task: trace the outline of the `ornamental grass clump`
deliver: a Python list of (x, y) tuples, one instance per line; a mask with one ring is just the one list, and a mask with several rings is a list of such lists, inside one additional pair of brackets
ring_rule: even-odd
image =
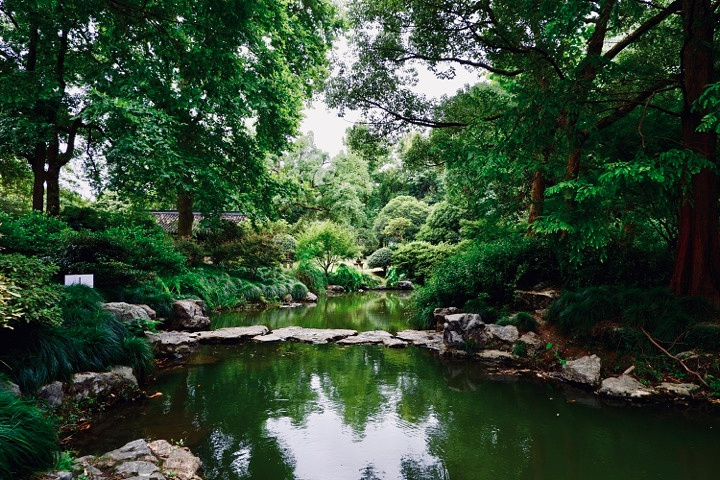
[(10, 392), (0, 388), (0, 480), (16, 480), (27, 476), (35, 472), (51, 468), (55, 463), (59, 450), (55, 428), (51, 421), (44, 417), (41, 411), (31, 404), (16, 397)]

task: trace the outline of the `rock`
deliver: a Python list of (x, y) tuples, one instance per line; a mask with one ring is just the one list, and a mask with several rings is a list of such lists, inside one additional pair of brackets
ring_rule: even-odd
[(112, 479), (138, 480), (149, 479), (164, 480), (168, 479), (187, 480), (201, 480), (198, 473), (201, 467), (201, 461), (191, 453), (189, 449), (172, 445), (164, 440), (158, 440), (148, 443), (141, 439), (129, 443), (118, 449), (97, 457), (89, 456), (78, 458), (75, 463), (74, 468), (77, 472), (84, 472), (82, 477), (89, 480)]
[(289, 302), (291, 303), (287, 303), (279, 305), (279, 308), (295, 308), (303, 306), (303, 304), (301, 303), (293, 302)]
[(263, 325), (252, 325), (254, 326), (222, 328), (210, 331), (198, 332), (196, 335), (197, 340), (202, 343), (238, 343), (259, 336), (266, 335), (270, 329)]
[(432, 331), (404, 330), (397, 333), (396, 337), (401, 340), (405, 341), (414, 345), (424, 347), (433, 350), (443, 350), (443, 333)]
[(38, 400), (44, 402), (52, 407), (56, 407), (62, 404), (64, 400), (64, 385), (61, 381), (56, 381), (42, 387), (41, 387), (37, 395)]
[(315, 294), (309, 291), (308, 292), (304, 300), (307, 302), (312, 303), (316, 303), (318, 300), (318, 296)]
[(143, 477), (150, 478), (150, 475), (161, 470), (155, 463), (144, 461), (131, 461), (129, 462), (124, 462), (118, 465), (115, 469), (115, 473), (120, 474), (131, 474), (142, 478)]
[(196, 474), (201, 465), (200, 459), (192, 454), (187, 448), (176, 448), (165, 458), (164, 458), (163, 469), (165, 471), (171, 472), (174, 477), (180, 480), (191, 480), (197, 478)]
[(524, 344), (526, 349), (528, 353), (534, 353), (541, 350), (545, 347), (545, 343), (539, 338), (535, 332), (528, 332), (520, 337), (518, 340), (519, 343)]
[(16, 397), (21, 397), (22, 393), (18, 385), (8, 380), (4, 380), (0, 378), (0, 389), (7, 391), (11, 393)]
[(345, 292), (345, 288), (341, 286), (337, 285), (328, 285), (327, 287), (327, 291), (337, 293), (343, 293)]
[(634, 378), (628, 375), (622, 375), (618, 377), (610, 377), (603, 380), (598, 393), (603, 395), (620, 398), (639, 399), (651, 396), (653, 394), (653, 390), (645, 386)]
[(382, 344), (387, 339), (391, 339), (392, 335), (388, 332), (379, 330), (377, 331), (370, 331), (362, 332), (356, 335), (347, 337), (336, 342), (341, 345), (371, 345)]
[[(103, 457), (117, 463), (118, 462), (133, 461), (142, 459), (146, 459), (153, 454), (152, 453), (147, 443), (144, 439), (139, 439), (130, 442), (115, 450), (110, 451), (103, 455)], [(83, 457), (83, 459), (91, 458), (93, 457)], [(79, 462), (82, 459), (78, 459)]]
[(443, 330), (445, 321), (445, 317), (449, 315), (454, 315), (462, 313), (461, 309), (454, 307), (448, 307), (444, 308), (436, 308), (433, 312), (433, 319), (435, 322), (437, 330)]
[(252, 341), (260, 343), (272, 343), (279, 342), (284, 340), (284, 338), (280, 337), (271, 333), (269, 334), (263, 335), (259, 335), (252, 338)]
[(533, 311), (547, 309), (549, 305), (559, 297), (560, 292), (554, 289), (544, 289), (546, 290), (534, 291), (517, 290), (515, 293), (515, 302), (517, 310)]
[(443, 331), (443, 341), (446, 346), (453, 348), (461, 348), (468, 342), (476, 331), (484, 329), (485, 325), (482, 321), (480, 315), (476, 314), (459, 313), (457, 314), (446, 315)]
[(102, 304), (103, 309), (109, 312), (119, 320), (125, 322), (130, 322), (134, 320), (150, 320), (156, 318), (156, 312), (146, 305), (138, 305), (121, 302), (110, 302)]
[(405, 280), (404, 280), (397, 282), (396, 289), (401, 290), (413, 290), (414, 286), (412, 282)]
[(405, 347), (409, 344), (407, 342), (400, 339), (393, 337), (389, 337), (391, 338), (384, 338), (382, 342), (385, 347), (390, 348), (400, 348)]
[(115, 367), (109, 372), (94, 372), (78, 373), (73, 376), (72, 383), (69, 388), (69, 393), (77, 400), (89, 397), (98, 398), (112, 396), (124, 396), (129, 392), (138, 390), (138, 385), (136, 377), (134, 376), (130, 367), (122, 366)]
[(488, 349), (490, 350), (482, 350), (476, 353), (474, 357), (479, 360), (488, 363), (498, 364), (505, 363), (514, 363), (515, 361), (513, 355), (509, 352), (498, 350)]
[(284, 296), (282, 300), (284, 304), (289, 304), (293, 303), (293, 299), (292, 295), (288, 294)]
[(503, 326), (492, 324), (485, 324), (485, 332), (488, 336), (489, 340), (498, 340), (510, 344), (512, 344), (519, 339), (519, 330), (513, 325), (507, 325)]
[(184, 332), (171, 331), (166, 332), (152, 333), (146, 331), (146, 335), (152, 346), (156, 357), (180, 357), (190, 354), (198, 345), (197, 334)]
[(600, 380), (601, 364), (601, 359), (595, 354), (589, 356), (585, 356), (575, 360), (567, 361), (562, 367), (561, 377), (568, 381), (595, 387), (599, 384)]
[(194, 300), (188, 299), (175, 301), (172, 306), (173, 310), (173, 315), (172, 328), (179, 330), (193, 331), (208, 330), (210, 327), (210, 320), (205, 311), (204, 304), (201, 300)]
[(682, 383), (678, 384), (663, 382), (656, 386), (656, 388), (658, 391), (668, 395), (679, 397), (687, 397), (692, 396), (694, 392), (698, 391), (700, 388), (698, 385), (690, 383)]
[(280, 338), (283, 340), (296, 341), (304, 343), (323, 344), (327, 343), (331, 341), (336, 341), (350, 336), (357, 335), (357, 330), (339, 329), (326, 329), (306, 328), (293, 326), (277, 329), (272, 331), (272, 335)]

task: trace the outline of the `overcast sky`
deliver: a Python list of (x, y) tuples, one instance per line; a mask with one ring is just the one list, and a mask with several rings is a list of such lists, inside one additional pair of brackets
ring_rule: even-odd
[[(312, 102), (311, 108), (306, 108), (304, 112), (305, 118), (301, 126), (301, 133), (306, 134), (312, 131), (314, 135), (314, 140), (317, 147), (333, 156), (344, 149), (343, 140), (346, 129), (353, 125), (354, 121), (361, 119), (356, 112), (346, 111), (345, 117), (339, 117), (337, 111), (328, 109), (321, 98)], [(451, 95), (467, 84), (474, 84), (478, 82), (478, 73), (468, 71), (461, 67), (456, 67), (456, 77), (450, 80), (439, 79), (430, 71), (419, 67), (418, 86), (414, 90), (433, 98), (438, 98), (444, 94)], [(341, 60), (346, 61), (349, 55), (346, 43), (342, 40), (336, 43), (335, 52)]]

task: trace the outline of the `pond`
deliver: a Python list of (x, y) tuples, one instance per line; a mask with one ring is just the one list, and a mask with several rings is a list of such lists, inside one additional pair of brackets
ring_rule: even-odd
[[(108, 412), (76, 444), (81, 454), (106, 452), (136, 438), (162, 438), (182, 442), (204, 461), (206, 479), (458, 479), (717, 479), (720, 447), (720, 417), (698, 411), (652, 407), (611, 407), (578, 390), (519, 378), (489, 376), (478, 363), (447, 360), (432, 352), (412, 347), (397, 350), (376, 346), (311, 345), (284, 343), (202, 347), (191, 359), (189, 365), (162, 371), (148, 390), (162, 392), (163, 396)], [(303, 326), (401, 328), (406, 299), (389, 293), (331, 298), (310, 310), (294, 312), (321, 323)], [(283, 327), (289, 312), (267, 311), (262, 316), (244, 315), (245, 321)], [(315, 312), (346, 312), (356, 323), (339, 325), (335, 316), (324, 325)], [(345, 308), (361, 298), (358, 310)], [(389, 316), (384, 326), (381, 315)]]

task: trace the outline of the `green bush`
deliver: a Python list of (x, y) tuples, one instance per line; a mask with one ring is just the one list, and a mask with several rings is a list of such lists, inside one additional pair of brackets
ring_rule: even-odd
[(425, 222), (421, 227), (417, 235), (417, 239), (435, 244), (444, 243), (457, 243), (461, 241), (461, 221), (467, 218), (467, 212), (463, 209), (447, 201), (441, 201), (433, 206), (432, 209)]
[[(490, 243), (469, 243), (461, 244), (453, 255), (438, 264), (425, 286), (416, 290), (413, 300), (417, 324), (430, 326), (433, 308), (448, 306), (463, 306), (468, 302), (480, 298), (491, 307), (501, 307), (512, 303), (516, 287), (527, 283), (546, 268), (546, 258), (542, 244), (537, 240), (518, 235), (517, 237), (506, 237)], [(399, 266), (403, 260), (398, 260), (399, 249), (395, 253), (394, 263)]]
[(73, 230), (80, 230), (103, 231), (111, 228), (118, 227), (131, 226), (140, 227), (146, 229), (157, 229), (158, 226), (156, 221), (149, 213), (145, 212), (126, 210), (121, 211), (104, 208), (100, 208), (96, 205), (92, 206), (65, 205), (62, 210), (59, 217), (65, 221)]
[(34, 212), (16, 217), (0, 212), (0, 249), (7, 253), (18, 253), (26, 255), (46, 255), (51, 252), (58, 238), (64, 233), (70, 230), (67, 224), (61, 220), (53, 217), (48, 217), (40, 213)]
[(42, 413), (38, 408), (13, 396), (10, 392), (0, 388), (0, 480), (16, 480), (27, 476), (33, 473), (52, 468), (59, 453), (59, 449), (55, 427)]
[(246, 268), (254, 276), (260, 268), (270, 268), (279, 266), (284, 259), (285, 255), (280, 244), (276, 243), (270, 235), (264, 234), (249, 234), (239, 240), (224, 243), (214, 248), (211, 252), (213, 263), (222, 265), (229, 264)]
[(185, 257), (175, 249), (169, 237), (159, 227), (151, 229), (139, 227), (114, 227), (102, 232), (72, 232), (64, 235), (53, 256), (63, 273), (93, 273), (95, 277), (95, 285), (102, 288), (133, 283), (152, 276), (156, 272), (167, 276), (185, 270)]
[(720, 324), (716, 323), (712, 324), (708, 323), (701, 323), (690, 327), (686, 340), (686, 343), (693, 347), (701, 348), (709, 351), (720, 352)]
[(293, 275), (304, 284), (313, 291), (318, 292), (324, 291), (328, 284), (324, 272), (316, 265), (311, 261), (301, 261), (293, 271)]
[(367, 261), (368, 267), (372, 269), (376, 268), (380, 268), (385, 271), (392, 263), (393, 253), (389, 248), (384, 247), (377, 250), (371, 254)]
[(304, 300), (307, 296), (308, 292), (308, 288), (303, 284), (299, 282), (292, 285), (291, 294), (294, 300)]
[(457, 248), (456, 246), (442, 243), (437, 245), (433, 245), (427, 242), (417, 241), (399, 245), (393, 253), (392, 260), (393, 266), (402, 274), (407, 278), (417, 283), (423, 284), (437, 267), (441, 263), (455, 252)]
[(556, 325), (562, 333), (575, 335), (582, 338), (591, 337), (594, 327), (603, 322), (610, 322), (634, 329), (643, 328), (660, 341), (674, 342), (692, 326), (716, 316), (715, 308), (702, 299), (693, 297), (675, 297), (668, 289), (646, 289), (611, 286), (597, 286), (563, 294), (557, 301), (552, 304), (548, 312), (548, 321)]
[(27, 393), (33, 393), (40, 387), (55, 380), (68, 380), (73, 373), (83, 371), (102, 371), (116, 365), (129, 365), (140, 379), (153, 368), (152, 355), (149, 345), (145, 339), (129, 340), (134, 337), (124, 324), (102, 309), (100, 302), (101, 298), (95, 290), (82, 286), (68, 287), (61, 305), (63, 322), (60, 326), (31, 325), (15, 329), (0, 336), (0, 368)]
[(532, 332), (537, 332), (539, 327), (537, 320), (528, 312), (519, 312), (511, 316), (504, 318), (497, 322), (498, 325), (515, 325), (521, 333)]
[(375, 287), (379, 284), (379, 280), (372, 276), (364, 273), (356, 269), (343, 264), (341, 264), (330, 276), (329, 280), (330, 284), (343, 286), (348, 291), (356, 291), (360, 289), (366, 289)]
[(145, 304), (152, 308), (156, 313), (158, 317), (165, 318), (170, 318), (172, 315), (172, 304), (176, 299), (170, 292), (167, 287), (160, 278), (156, 277), (155, 278), (126, 287), (121, 288), (108, 293), (108, 298), (114, 301), (122, 301), (135, 304)]
[(57, 266), (46, 264), (37, 259), (18, 254), (0, 255), (0, 275), (4, 278), (7, 299), (3, 304), (2, 311), (9, 316), (0, 318), (0, 327), (15, 327), (31, 324), (56, 325), (61, 324), (61, 311), (59, 305), (62, 295), (62, 286), (52, 283), (51, 278), (57, 271)]

